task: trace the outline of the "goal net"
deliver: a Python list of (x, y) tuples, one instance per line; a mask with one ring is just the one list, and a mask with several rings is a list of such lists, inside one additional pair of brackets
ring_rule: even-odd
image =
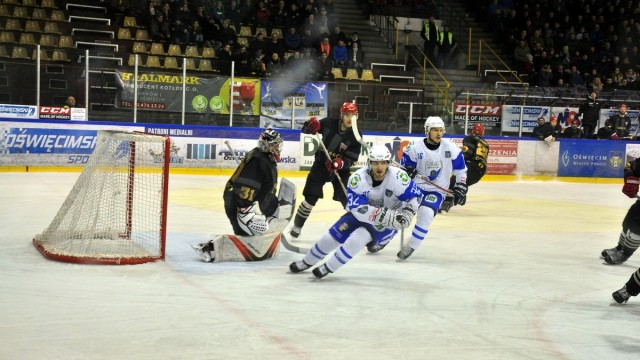
[(78, 263), (111, 264), (137, 264), (164, 259), (165, 254), (168, 175), (170, 152), (170, 141), (168, 137), (147, 134), (112, 131), (99, 131), (95, 150), (57, 214), (47, 228), (33, 239), (35, 245), (45, 257), (54, 260)]

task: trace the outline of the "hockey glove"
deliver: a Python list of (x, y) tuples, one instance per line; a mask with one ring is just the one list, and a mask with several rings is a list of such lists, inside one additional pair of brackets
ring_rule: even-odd
[(325, 162), (326, 167), (328, 171), (333, 172), (339, 170), (344, 166), (344, 161), (340, 158), (336, 158), (332, 161), (331, 161), (327, 159)]
[(302, 128), (302, 132), (306, 134), (311, 134), (315, 135), (316, 134), (320, 131), (321, 125), (319, 121), (318, 121), (316, 117), (311, 117), (309, 120), (304, 123)]
[(256, 213), (255, 210), (257, 207), (257, 203), (255, 203), (250, 206), (243, 208), (238, 208), (237, 217), (238, 222), (241, 229), (251, 236), (263, 234), (267, 232), (269, 228), (269, 225), (265, 216), (265, 215)]
[(640, 178), (633, 176), (629, 176), (624, 178), (624, 185), (622, 191), (622, 192), (630, 198), (634, 198), (638, 194), (640, 182)]
[(416, 177), (417, 173), (417, 169), (407, 166), (405, 170), (411, 179), (414, 179)]
[(468, 190), (468, 186), (464, 183), (459, 182), (455, 184), (454, 191), (454, 204), (463, 206), (466, 202), (466, 195)]
[(371, 213), (372, 219), (375, 222), (387, 228), (391, 229), (398, 230), (406, 228), (410, 225), (411, 219), (405, 214), (400, 211), (393, 210), (383, 207), (377, 209)]

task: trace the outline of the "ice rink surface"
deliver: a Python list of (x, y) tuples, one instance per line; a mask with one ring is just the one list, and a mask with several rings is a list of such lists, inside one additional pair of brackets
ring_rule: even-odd
[[(359, 254), (343, 268), (319, 281), (309, 279), (310, 273), (289, 274), (288, 264), (303, 257), (282, 248), (278, 258), (254, 263), (203, 263), (189, 245), (207, 240), (211, 234), (232, 231), (222, 208), (222, 192), (227, 176), (170, 175), (167, 261), (141, 265), (111, 266), (69, 264), (46, 260), (32, 244), (32, 236), (47, 228), (79, 174), (75, 173), (0, 173), (0, 244), (0, 359), (368, 359), (640, 359), (640, 298), (633, 298), (624, 306), (611, 306), (611, 293), (621, 287), (640, 264), (640, 254), (620, 266), (605, 266), (599, 258), (600, 250), (616, 245), (623, 217), (633, 201), (621, 194), (621, 185), (532, 181), (502, 182), (485, 181), (470, 187), (467, 205), (438, 216), (422, 246), (406, 262), (396, 262), (399, 236), (378, 255)], [(319, 202), (296, 244), (308, 247), (343, 213), (339, 204), (328, 198)], [(299, 198), (305, 178), (290, 178), (298, 187)]]

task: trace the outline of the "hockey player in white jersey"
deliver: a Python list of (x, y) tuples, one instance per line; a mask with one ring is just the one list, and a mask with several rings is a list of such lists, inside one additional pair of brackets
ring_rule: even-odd
[[(447, 189), (452, 175), (456, 177), (456, 184), (454, 188), (454, 205), (464, 205), (466, 201), (467, 186), (466, 181), (467, 170), (462, 151), (456, 145), (443, 137), (445, 130), (444, 121), (439, 117), (428, 117), (425, 123), (425, 131), (426, 137), (421, 141), (415, 141), (405, 147), (401, 162), (409, 175), (421, 189), (424, 195), (417, 213), (416, 223), (414, 227), (409, 242), (398, 252), (397, 257), (402, 260), (407, 259), (420, 245), (424, 239), (446, 195), (443, 189)], [(384, 243), (368, 247), (370, 252), (376, 252), (387, 244)], [(426, 177), (431, 183), (425, 181)]]
[(314, 245), (306, 254), (302, 260), (291, 263), (289, 267), (292, 273), (298, 273), (312, 267), (325, 258), (335, 249), (334, 254), (325, 262), (312, 271), (315, 278), (322, 278), (328, 274), (336, 271), (351, 259), (369, 243), (389, 242), (396, 234), (398, 230), (408, 227), (417, 211), (422, 195), (421, 191), (404, 170), (390, 166), (391, 154), (385, 146), (373, 146), (369, 152), (369, 165), (358, 170), (349, 177), (347, 189), (347, 211)]

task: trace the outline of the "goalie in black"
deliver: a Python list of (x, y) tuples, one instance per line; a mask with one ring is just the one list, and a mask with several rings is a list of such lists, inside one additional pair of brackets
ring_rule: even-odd
[[(234, 235), (217, 235), (211, 241), (192, 246), (202, 257), (207, 262), (218, 261), (254, 261), (267, 259), (277, 255), (279, 247), (279, 234), (290, 218), (295, 197), (295, 186), (282, 178), (279, 197), (276, 193), (278, 180), (277, 165), (284, 141), (278, 132), (272, 129), (267, 129), (262, 132), (258, 141), (258, 146), (250, 151), (240, 163), (234, 173), (226, 184), (223, 197), (226, 214), (232, 226)], [(283, 219), (274, 227), (273, 219)]]

